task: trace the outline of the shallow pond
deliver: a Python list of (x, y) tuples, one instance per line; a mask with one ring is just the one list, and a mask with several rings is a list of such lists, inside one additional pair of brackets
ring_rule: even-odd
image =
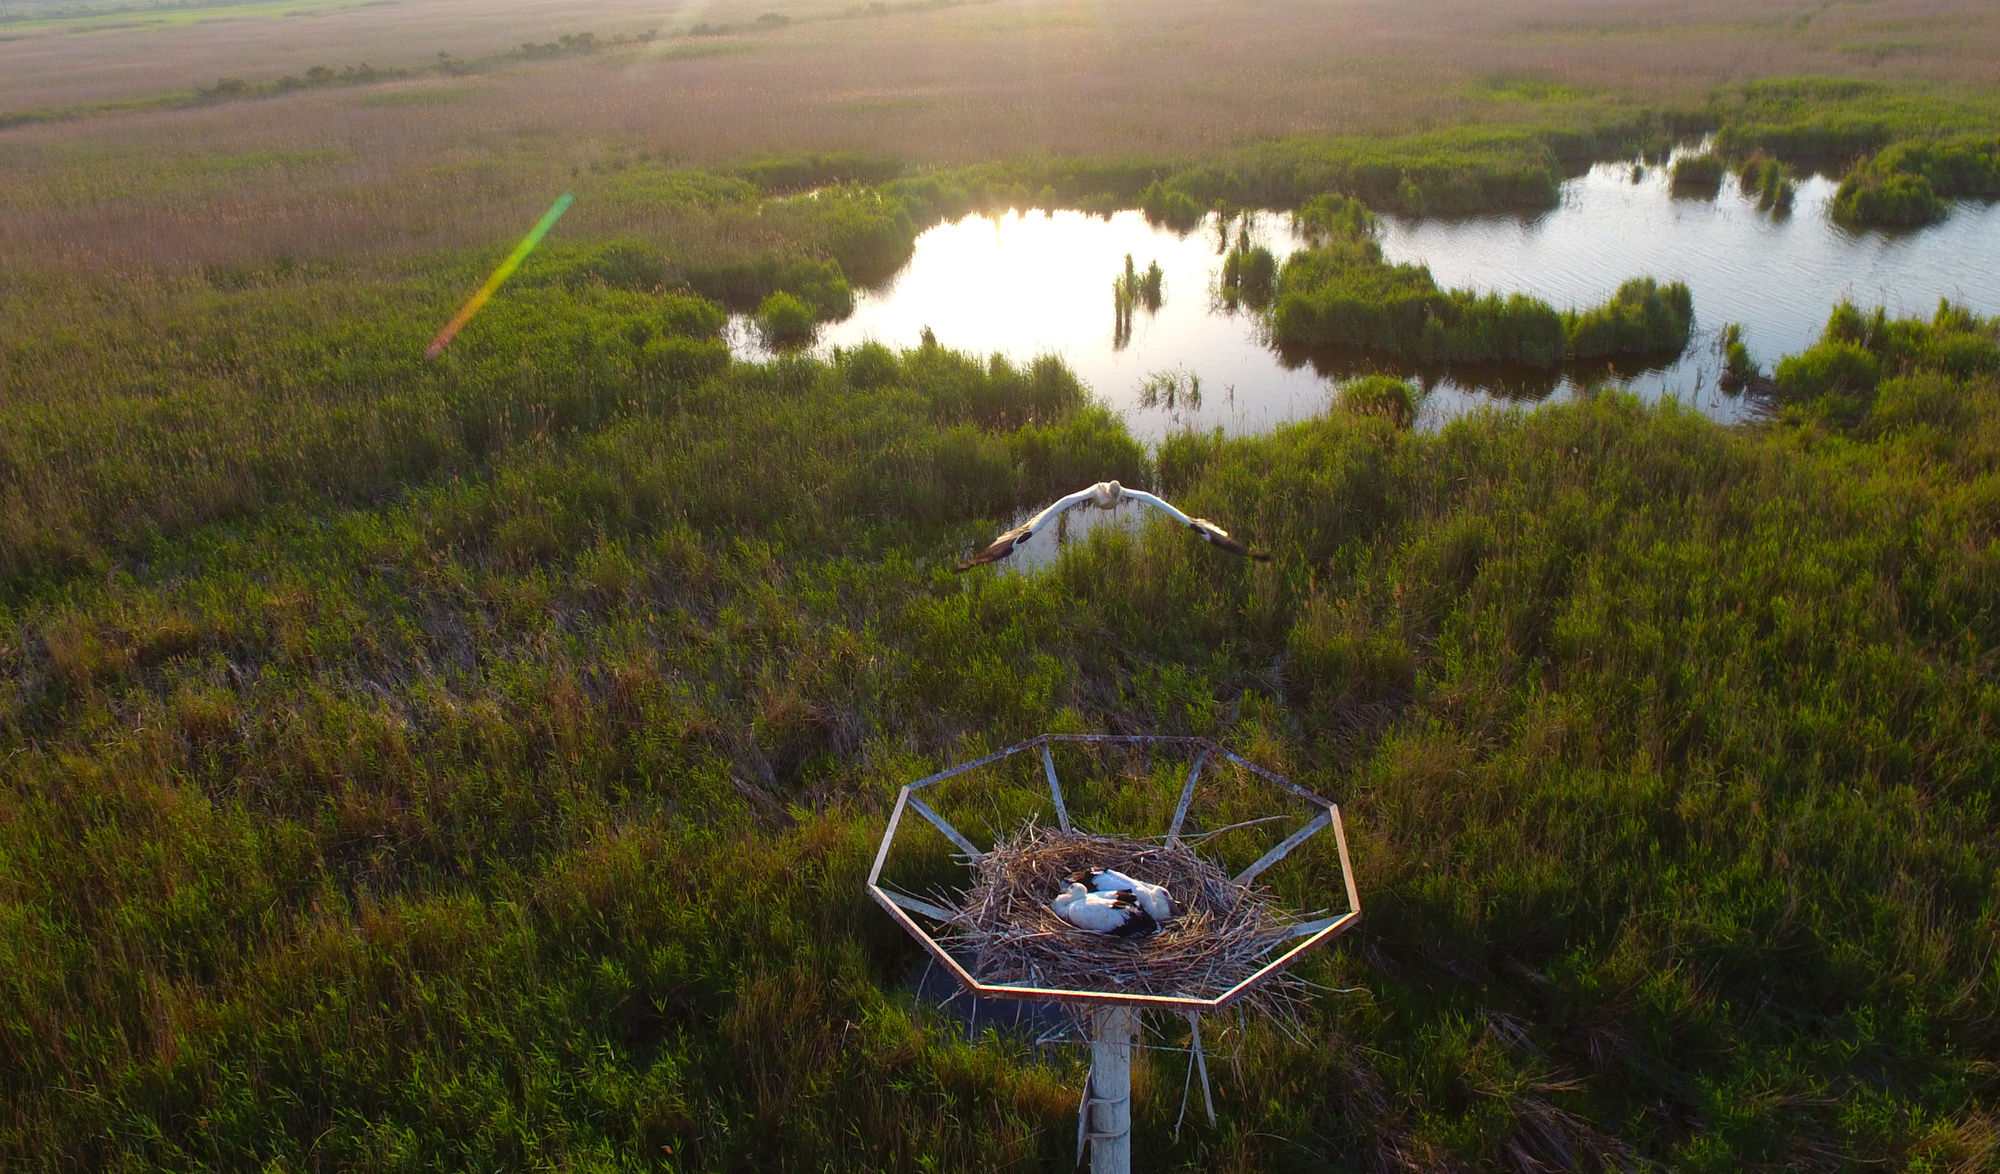
[[(2000, 205), (1963, 204), (1946, 222), (1910, 233), (1848, 232), (1827, 218), (1834, 182), (1821, 177), (1804, 181), (1790, 215), (1763, 213), (1728, 178), (1714, 200), (1674, 198), (1664, 168), (1602, 164), (1563, 185), (1561, 205), (1540, 216), (1413, 220), (1385, 216), (1380, 238), (1389, 260), (1426, 262), (1441, 285), (1537, 295), (1559, 308), (1599, 304), (1629, 277), (1649, 275), (1690, 285), (1697, 319), (1696, 335), (1679, 362), (1663, 369), (1594, 377), (1651, 399), (1672, 394), (1721, 420), (1753, 414), (1756, 404), (1718, 391), (1715, 335), (1722, 323), (1739, 322), (1753, 356), (1764, 366), (1816, 339), (1831, 306), (1842, 298), (1928, 316), (1943, 295), (1988, 315), (2000, 312)], [(1101, 217), (1070, 211), (1033, 211), (939, 225), (920, 235), (910, 264), (880, 288), (857, 291), (855, 314), (821, 330), (821, 350), (874, 340), (896, 347), (916, 346), (927, 326), (943, 345), (975, 353), (1001, 352), (1019, 360), (1056, 353), (1099, 395), (1124, 411), (1133, 433), (1151, 441), (1182, 427), (1252, 433), (1323, 410), (1335, 385), (1360, 369), (1338, 359), (1282, 357), (1264, 342), (1256, 314), (1222, 305), (1215, 292), (1223, 256), (1215, 219), (1185, 235), (1149, 225), (1137, 211)], [(1432, 426), (1481, 404), (1571, 396), (1579, 391), (1573, 379), (1404, 372), (1429, 388), (1419, 425)], [(1115, 339), (1112, 283), (1129, 253), (1140, 270), (1157, 261), (1164, 274), (1164, 300), (1157, 312), (1138, 311), (1128, 339)], [(1282, 212), (1254, 215), (1252, 236), (1281, 256), (1298, 245)], [(740, 319), (733, 328), (740, 353), (758, 353), (751, 333)]]

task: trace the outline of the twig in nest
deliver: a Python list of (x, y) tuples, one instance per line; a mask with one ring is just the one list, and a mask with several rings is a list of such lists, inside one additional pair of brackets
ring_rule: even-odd
[[(973, 958), (973, 970), (982, 982), (1116, 993), (1215, 998), (1263, 967), (1273, 947), (1287, 940), (1296, 921), (1262, 886), (1242, 885), (1186, 846), (1052, 829), (1030, 824), (1010, 841), (1003, 841), (976, 861), (974, 883), (959, 897), (954, 948)], [(1091, 868), (1114, 869), (1168, 888), (1177, 914), (1153, 935), (1125, 939), (1080, 929), (1060, 919), (1049, 906), (1075, 873)], [(1302, 984), (1287, 975), (1278, 975), (1242, 996), (1251, 1009), (1290, 1022)]]

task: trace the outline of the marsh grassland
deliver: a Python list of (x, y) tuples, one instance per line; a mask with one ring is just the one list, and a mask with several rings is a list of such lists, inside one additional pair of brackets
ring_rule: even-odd
[[(941, 218), (1008, 207), (1298, 209), (1321, 230), (1303, 259), (1239, 256), (1236, 294), (1272, 318), (1386, 347), (1510, 347), (1543, 360), (1670, 347), (1699, 313), (1664, 275), (1579, 314), (1425, 287), (1366, 248), (1368, 216), (1542, 209), (1578, 167), (1713, 133), (1719, 166), (1770, 187), (1814, 170), (1853, 176), (1856, 232), (1992, 192), (1996, 9), (1952, 2), (1599, 4), (1012, 3), (641, 7), (468, 4), (1, 7), (0, 327), (0, 1169), (1067, 1170), (1080, 1061), (963, 1027), (908, 993), (915, 952), (859, 885), (895, 786), (1041, 730), (1208, 734), (1344, 803), (1368, 920), (1312, 964), (1303, 1036), (1217, 1025), (1220, 1124), (1175, 1128), (1178, 1058), (1142, 1063), (1135, 1120), (1147, 1160), (1182, 1170), (1995, 1170), (2000, 1151), (2000, 326), (1986, 306), (1903, 319), (1832, 305), (1819, 343), (1740, 374), (1770, 406), (1754, 427), (1610, 395), (1413, 431), (1410, 387), (1362, 380), (1313, 417), (1256, 437), (1179, 433), (1148, 449), (1059, 363), (959, 354), (950, 339), (733, 361), (724, 312), (779, 308), (787, 330), (839, 317)], [(949, 570), (1022, 510), (1104, 477), (1151, 486), (1274, 553), (1268, 565), (1226, 560), (1175, 530), (1099, 530), (1033, 575)], [(423, 345), (561, 190), (576, 208), (436, 363)], [(1308, 902), (1337, 866), (1315, 840), (1283, 895)]]

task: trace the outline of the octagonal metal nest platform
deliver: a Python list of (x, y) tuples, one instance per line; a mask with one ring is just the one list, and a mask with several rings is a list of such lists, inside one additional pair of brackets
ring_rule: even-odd
[[(1207, 739), (1187, 736), (1046, 734), (907, 784), (901, 789), (867, 881), (868, 892), (964, 990), (976, 997), (1064, 1003), (1082, 1011), (1092, 1007), (1166, 1011), (1185, 1016), (1216, 1012), (1237, 1003), (1360, 920), (1361, 910), (1338, 805)], [(945, 944), (953, 939), (949, 927), (966, 924), (967, 912), (887, 887), (882, 878), (907, 813), (913, 811), (938, 831), (974, 869), (988, 856), (917, 792), (998, 765), (1015, 756), (1039, 750), (1050, 813), (1063, 834), (1073, 832), (1070, 806), (1057, 772), (1053, 749), (1068, 745), (1099, 751), (1121, 750), (1149, 755), (1155, 750), (1177, 751), (1192, 759), (1169, 825), (1156, 851), (1186, 852), (1195, 837), (1184, 831), (1206, 779), (1213, 780), (1217, 763), (1240, 768), (1241, 777), (1268, 786), (1274, 798), (1300, 805), (1304, 822), (1227, 880), (1242, 892), (1317, 833), (1331, 827), (1335, 842), (1345, 911), (1285, 923), (1258, 955), (1262, 965), (1218, 992), (1206, 995), (1089, 989), (1074, 986), (984, 981)], [(1209, 837), (1287, 817), (1266, 815), (1203, 834)], [(1031, 830), (1041, 811), (1027, 817)]]

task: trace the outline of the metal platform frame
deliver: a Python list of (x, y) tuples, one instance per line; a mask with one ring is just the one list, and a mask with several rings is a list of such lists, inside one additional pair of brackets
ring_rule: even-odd
[[(1090, 1141), (1093, 1174), (1122, 1174), (1130, 1169), (1130, 1060), (1142, 1011), (1170, 1011), (1198, 1025), (1198, 1015), (1223, 1010), (1263, 982), (1289, 969), (1309, 952), (1354, 926), (1362, 915), (1339, 806), (1207, 739), (1193, 736), (1046, 734), (908, 783), (900, 791), (866, 883), (870, 896), (970, 993), (979, 998), (1005, 998), (1088, 1006), (1093, 1061), (1079, 1116), (1079, 1156), (1083, 1142)], [(1303, 939), (1228, 990), (1212, 998), (1133, 994), (980, 982), (912, 914), (945, 925), (953, 920), (953, 912), (934, 903), (883, 887), (880, 878), (905, 812), (914, 811), (947, 838), (971, 862), (985, 854), (916, 794), (924, 788), (1025, 752), (1039, 750), (1056, 817), (1064, 832), (1073, 828), (1051, 750), (1056, 744), (1072, 744), (1182, 748), (1195, 755), (1165, 839), (1169, 848), (1178, 841), (1205, 765), (1213, 758), (1238, 766), (1316, 809), (1313, 817), (1233, 878), (1246, 885), (1323, 829), (1333, 828), (1347, 910), (1292, 926), (1291, 938)]]

